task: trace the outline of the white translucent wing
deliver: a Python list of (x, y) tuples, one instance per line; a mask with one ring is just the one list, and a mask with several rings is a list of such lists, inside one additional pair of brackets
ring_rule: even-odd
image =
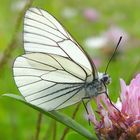
[(72, 61), (74, 61), (76, 64), (81, 66), (86, 72), (89, 75), (93, 78), (94, 77), (95, 78), (96, 77), (96, 73), (95, 70), (91, 64), (91, 63), (88, 57), (85, 53), (80, 47), (72, 38), (70, 35), (56, 19), (47, 12), (43, 10), (35, 8), (31, 8), (26, 12), (24, 22), (24, 46), (26, 53), (33, 52), (39, 52), (52, 54), (56, 54), (61, 56), (66, 57)]
[(29, 103), (33, 104), (44, 109), (48, 111), (56, 109), (64, 108), (65, 107), (75, 103), (81, 100), (81, 98), (85, 97), (85, 93), (84, 89), (85, 81), (87, 82), (91, 82), (92, 81), (87, 81), (87, 74), (85, 70), (67, 58), (61, 56), (49, 54), (37, 53), (29, 53), (17, 58), (15, 61), (13, 69), (14, 71), (14, 75), (15, 81), (21, 93)]

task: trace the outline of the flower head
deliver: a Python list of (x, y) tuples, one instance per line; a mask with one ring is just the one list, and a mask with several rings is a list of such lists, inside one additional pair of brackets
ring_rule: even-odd
[(92, 8), (86, 8), (83, 13), (84, 17), (89, 21), (95, 22), (96, 21), (99, 19), (99, 15), (98, 11)]
[(69, 7), (65, 7), (62, 12), (62, 16), (67, 19), (74, 18), (78, 13), (76, 9)]
[[(123, 46), (128, 42), (128, 37), (129, 39), (127, 32), (125, 32), (123, 28), (119, 27), (120, 26), (111, 25), (107, 31), (105, 32), (104, 33), (104, 37), (105, 35), (108, 40), (108, 43), (111, 43), (113, 47), (114, 46), (117, 44), (120, 37), (121, 35), (123, 37), (120, 45)], [(121, 50), (121, 47), (120, 48)]]
[(95, 112), (92, 112), (91, 107), (88, 107), (89, 112), (89, 117), (90, 121), (94, 124), (96, 131), (97, 136), (101, 138), (112, 140), (138, 140), (140, 139), (140, 74), (138, 74), (131, 82), (129, 86), (128, 87), (122, 79), (120, 80), (121, 88), (121, 93), (120, 97), (116, 103), (114, 104), (111, 103), (105, 94), (100, 95), (96, 98), (97, 108), (98, 108), (96, 112), (98, 115), (100, 119), (98, 121), (97, 118), (95, 115)]

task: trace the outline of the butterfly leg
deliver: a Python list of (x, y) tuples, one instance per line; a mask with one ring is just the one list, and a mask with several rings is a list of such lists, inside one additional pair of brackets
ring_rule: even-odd
[[(89, 113), (87, 107), (87, 105), (90, 100), (90, 98), (88, 97), (83, 97), (82, 100), (82, 102), (87, 113), (88, 115)], [(85, 103), (84, 100), (87, 100)]]
[(112, 102), (108, 94), (107, 93), (107, 89), (106, 85), (102, 80), (103, 85), (104, 84), (105, 89), (106, 90), (99, 94), (105, 93), (107, 98), (108, 98), (109, 101), (112, 106), (119, 112), (120, 112)]
[[(82, 100), (82, 102), (87, 113), (88, 116), (89, 114), (87, 107), (88, 102), (89, 104), (90, 98), (88, 97), (83, 97)], [(89, 124), (90, 126), (90, 119), (88, 119)], [(84, 100), (87, 100), (85, 103)]]
[(108, 99), (111, 105), (119, 112), (121, 111), (112, 103), (112, 102), (108, 94), (106, 93), (108, 92), (105, 92), (106, 96)]

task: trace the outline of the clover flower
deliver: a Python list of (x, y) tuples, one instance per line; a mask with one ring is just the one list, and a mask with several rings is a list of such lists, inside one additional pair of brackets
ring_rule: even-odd
[(86, 8), (83, 12), (83, 14), (86, 20), (87, 19), (89, 21), (95, 22), (98, 21), (100, 16), (98, 11), (96, 9), (90, 8)]
[[(97, 110), (95, 114), (92, 109), (91, 106), (88, 106), (89, 116), (88, 116), (90, 120), (94, 125), (96, 132), (97, 135), (99, 139), (114, 140), (140, 140), (140, 74), (138, 74), (131, 82), (129, 86), (128, 87), (122, 79), (120, 80), (121, 88), (121, 93), (120, 97), (116, 103), (115, 104), (111, 103), (105, 94), (99, 95), (96, 99), (97, 106)], [(99, 119), (97, 119), (97, 114), (99, 117)]]

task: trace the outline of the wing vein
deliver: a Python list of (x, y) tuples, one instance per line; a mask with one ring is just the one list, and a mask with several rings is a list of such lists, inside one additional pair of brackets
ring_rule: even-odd
[(60, 62), (51, 55), (48, 56), (50, 56), (62, 67), (60, 68), (64, 68), (62, 69), (67, 72), (73, 76), (83, 81), (86, 81), (81, 78), (75, 75), (68, 71), (62, 66)]
[(40, 76), (32, 75), (17, 75), (13, 77), (22, 77), (26, 76), (35, 77), (39, 77), (40, 79)]
[(82, 88), (83, 87), (79, 88), (79, 90), (77, 91), (71, 96), (66, 100), (54, 108), (54, 111), (56, 109), (68, 101), (78, 93)]
[(25, 18), (33, 21), (44, 25), (48, 27), (53, 29), (54, 30), (59, 31), (54, 28), (40, 21), (34, 19), (27, 16), (25, 16)]
[(80, 88), (81, 90), (81, 85), (80, 87), (73, 89), (69, 91), (64, 94), (62, 94), (53, 98), (42, 102), (37, 105), (41, 105), (47, 102), (49, 102), (53, 100), (61, 97), (70, 93), (79, 89)]
[(45, 70), (37, 68), (31, 67), (14, 67), (14, 69), (17, 68), (17, 69), (20, 68), (18, 69), (23, 68), (28, 69), (39, 70), (48, 72), (49, 71), (50, 72), (55, 71), (57, 70)]
[(62, 49), (58, 43), (57, 44), (62, 51), (67, 55), (70, 60), (76, 64), (81, 68), (82, 68), (86, 75), (86, 79), (88, 76), (88, 75), (84, 68), (78, 63), (73, 60), (68, 54), (65, 50)]
[[(60, 31), (54, 23), (45, 16), (43, 14), (41, 10), (39, 9), (38, 9), (42, 15), (42, 16), (48, 20), (56, 27), (57, 31), (58, 31), (62, 34), (68, 39), (68, 37)], [(55, 20), (56, 18), (52, 16)], [(60, 23), (59, 24), (63, 27)]]
[[(53, 92), (43, 96), (30, 100), (29, 102), (33, 102), (34, 101), (45, 97), (50, 96), (56, 93), (61, 92), (65, 90), (67, 90), (73, 88), (79, 87), (79, 85), (74, 85), (72, 86), (71, 86), (59, 89), (59, 90)], [(60, 95), (59, 95), (60, 97), (62, 96)], [(80, 86), (81, 86), (81, 85), (80, 84)], [(57, 97), (58, 97), (58, 96), (57, 95)], [(50, 100), (51, 100), (51, 99), (50, 98)]]
[(25, 96), (26, 97), (28, 97), (38, 93), (46, 90), (55, 86), (56, 85), (57, 85), (55, 82), (54, 84), (48, 87), (35, 92)]
[[(56, 47), (57, 48), (59, 46), (56, 46), (44, 43), (35, 42), (31, 41), (33, 42), (28, 41), (24, 41), (24, 43), (36, 44), (45, 46)], [(42, 53), (42, 52), (41, 51), (41, 53)]]
[(31, 61), (32, 61), (45, 65), (53, 68), (57, 70), (61, 70), (53, 66), (39, 61), (28, 58), (29, 57), (22, 56), (22, 57), (27, 59)]
[(25, 84), (21, 86), (18, 86), (18, 88), (24, 87), (29, 85), (34, 84), (38, 82), (42, 81), (42, 79), (31, 83)]
[(35, 28), (48, 33), (53, 35), (62, 39), (65, 39), (53, 33), (41, 28), (27, 24), (26, 22), (24, 25), (25, 27), (25, 25), (30, 27)]
[[(56, 41), (49, 37), (44, 35), (42, 35), (38, 33), (35, 33), (31, 32), (33, 33), (25, 31), (24, 32), (24, 33), (28, 33), (34, 35), (39, 36), (50, 39), (51, 40), (56, 43)], [(65, 40), (64, 38), (63, 40)]]
[[(55, 82), (51, 80), (42, 79), (45, 81), (52, 82), (58, 84), (77, 84), (77, 83), (78, 82)], [(86, 83), (80, 82), (79, 81), (78, 84), (85, 84)]]

